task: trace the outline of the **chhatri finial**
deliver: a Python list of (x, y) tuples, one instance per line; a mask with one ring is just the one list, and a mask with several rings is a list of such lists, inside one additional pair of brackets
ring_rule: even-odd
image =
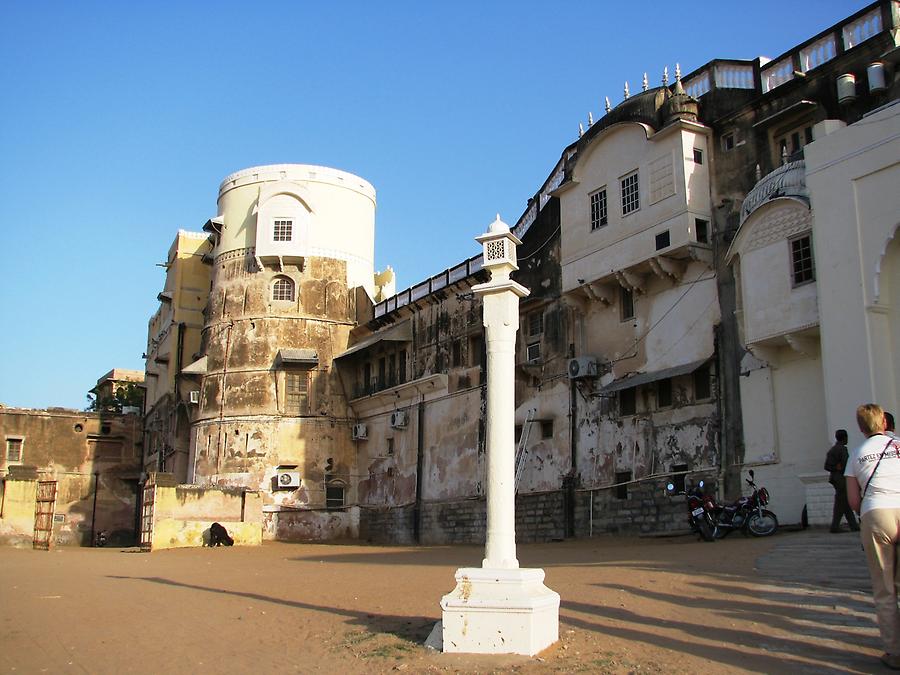
[(761, 168), (760, 164), (756, 163), (755, 170), (756, 182), (760, 181), (762, 177)]
[(584, 128), (582, 123), (580, 121), (579, 124), (579, 138), (583, 136), (584, 134)]
[(611, 110), (611, 105), (610, 100), (607, 95), (607, 97), (605, 97), (605, 110), (608, 114)]
[(627, 99), (630, 97), (629, 85), (627, 81), (625, 81), (624, 86), (624, 98)]
[(642, 85), (642, 89), (643, 91), (647, 91), (649, 87), (647, 74), (646, 71), (643, 75)]
[(594, 122), (593, 118), (592, 113), (593, 112), (589, 111), (588, 120), (588, 126), (590, 127), (592, 126)]
[(664, 87), (668, 86), (669, 79), (668, 70), (668, 66), (665, 66), (664, 69), (662, 83)]
[(677, 82), (681, 80), (681, 73), (680, 64), (676, 62), (675, 76), (676, 82)]

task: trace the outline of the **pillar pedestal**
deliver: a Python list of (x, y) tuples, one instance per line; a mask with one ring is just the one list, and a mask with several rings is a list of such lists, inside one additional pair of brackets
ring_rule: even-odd
[(461, 568), (456, 573), (456, 588), (441, 599), (443, 651), (449, 653), (519, 654), (533, 656), (558, 641), (558, 612), (560, 596), (543, 585), (544, 571), (540, 569), (507, 569)]

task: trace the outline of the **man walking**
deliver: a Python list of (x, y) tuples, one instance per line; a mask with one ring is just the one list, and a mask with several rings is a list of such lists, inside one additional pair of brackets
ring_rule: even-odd
[(835, 432), (835, 443), (827, 453), (824, 467), (829, 473), (829, 481), (835, 489), (835, 495), (830, 533), (839, 533), (841, 520), (845, 516), (851, 531), (858, 531), (859, 527), (854, 514), (848, 502), (846, 483), (844, 473), (849, 453), (847, 447), (848, 435), (846, 430), (840, 429)]

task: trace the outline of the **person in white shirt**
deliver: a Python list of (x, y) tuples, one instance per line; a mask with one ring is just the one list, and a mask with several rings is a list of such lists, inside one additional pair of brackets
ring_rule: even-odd
[(864, 404), (857, 409), (857, 423), (866, 440), (851, 452), (845, 470), (848, 500), (852, 509), (860, 513), (861, 539), (866, 555), (873, 588), (873, 596), (880, 633), (886, 651), (880, 660), (891, 669), (900, 670), (900, 620), (895, 572), (898, 565), (896, 548), (900, 539), (900, 440), (885, 433), (886, 423), (884, 410), (876, 404)]

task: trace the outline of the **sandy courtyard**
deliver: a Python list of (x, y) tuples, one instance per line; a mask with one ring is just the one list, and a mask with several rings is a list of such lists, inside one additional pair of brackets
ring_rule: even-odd
[[(423, 641), (440, 616), (439, 597), (453, 589), (456, 568), (481, 564), (481, 547), (392, 548), (358, 545), (314, 545), (267, 543), (260, 548), (185, 549), (147, 553), (118, 549), (0, 550), (0, 630), (0, 673), (322, 672), (331, 673), (431, 672), (766, 673), (877, 673), (879, 647), (864, 576), (855, 572), (862, 555), (850, 534), (832, 536), (806, 532), (759, 539), (736, 536), (708, 545), (689, 538), (653, 539), (604, 538), (518, 547), (521, 566), (544, 567), (547, 585), (561, 595), (560, 642), (537, 657), (446, 655), (424, 648)], [(828, 571), (837, 566), (851, 569), (845, 576)]]

